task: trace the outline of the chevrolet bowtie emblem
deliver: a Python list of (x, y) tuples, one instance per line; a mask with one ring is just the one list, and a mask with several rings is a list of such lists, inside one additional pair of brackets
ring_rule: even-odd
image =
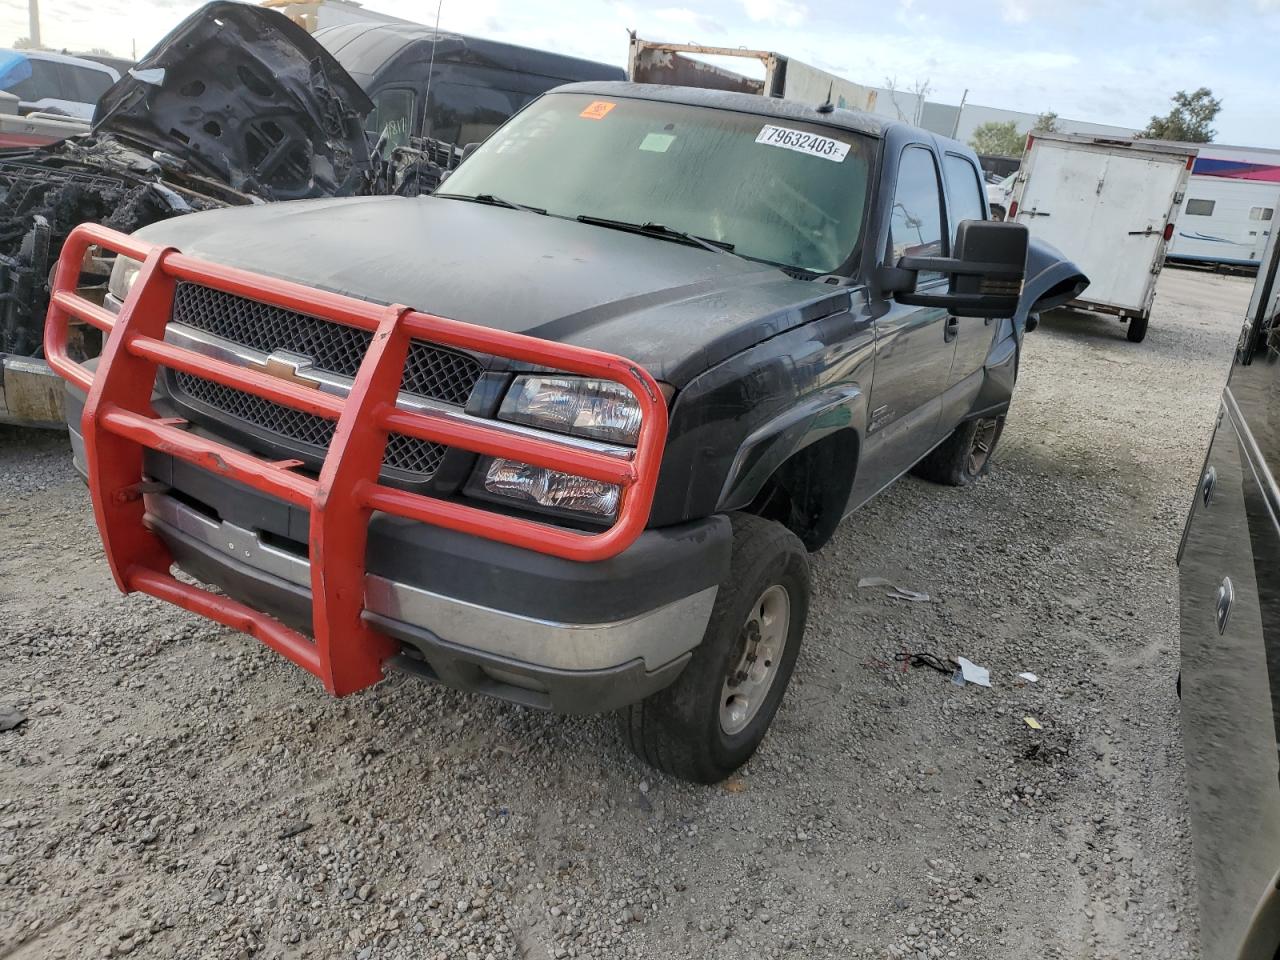
[(308, 377), (300, 373), (301, 365), (292, 361), (272, 356), (262, 363), (253, 362), (249, 363), (249, 367), (277, 378), (308, 388), (319, 389), (320, 385), (319, 381)]

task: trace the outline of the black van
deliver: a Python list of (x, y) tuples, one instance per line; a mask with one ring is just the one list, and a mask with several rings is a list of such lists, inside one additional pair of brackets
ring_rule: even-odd
[(458, 146), (480, 141), (538, 95), (567, 82), (626, 79), (622, 68), (559, 54), (446, 32), (411, 23), (362, 22), (321, 28), (313, 35), (339, 62), (374, 101), (375, 108), (368, 116), (365, 128), (376, 135), (387, 130), (390, 147), (406, 145), (410, 137), (428, 137)]
[(1259, 273), (1179, 552), (1180, 578), (1182, 723), (1201, 906), (1202, 957), (1274, 960), (1280, 953), (1280, 769), (1276, 736), (1280, 725), (1280, 562), (1280, 415), (1280, 232), (1272, 233)]

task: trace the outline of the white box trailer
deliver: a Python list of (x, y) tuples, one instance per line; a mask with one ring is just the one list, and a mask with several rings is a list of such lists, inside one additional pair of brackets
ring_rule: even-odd
[[(872, 112), (875, 106), (877, 91), (775, 52), (742, 48), (708, 46), (690, 43), (670, 43), (640, 39), (631, 32), (627, 74), (631, 82), (664, 84), (726, 90), (781, 98), (818, 105), (829, 98), (838, 107)], [(749, 77), (711, 62), (706, 58), (745, 58), (759, 61), (763, 65), (764, 78)]]
[(1280, 151), (1206, 144), (1199, 147), (1168, 255), (1170, 260), (1212, 266), (1257, 267), (1261, 261), (1280, 201)]
[(1194, 147), (1149, 141), (1060, 134), (1035, 134), (1028, 137), (1028, 145), (1012, 195), (1008, 219), (1027, 225), (1032, 235), (1051, 244), (1079, 265), (1091, 282), (1082, 297), (1071, 304), (1082, 308), (1115, 314), (1128, 323), (1128, 339), (1138, 343), (1145, 337), (1155, 288), (1196, 151)]

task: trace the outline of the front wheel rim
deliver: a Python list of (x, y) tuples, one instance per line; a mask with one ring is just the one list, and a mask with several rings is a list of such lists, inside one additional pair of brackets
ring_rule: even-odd
[(720, 701), (720, 725), (725, 734), (732, 736), (744, 730), (758, 714), (769, 694), (777, 677), (789, 634), (790, 620), (790, 597), (784, 586), (776, 583), (767, 588), (756, 601), (743, 625), (737, 648), (739, 652), (723, 684)]
[(976, 475), (983, 469), (988, 461), (995, 442), (998, 425), (997, 419), (985, 419), (978, 421), (969, 455), (969, 471), (971, 475)]

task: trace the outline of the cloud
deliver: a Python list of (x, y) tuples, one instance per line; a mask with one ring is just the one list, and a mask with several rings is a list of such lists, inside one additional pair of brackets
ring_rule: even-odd
[(654, 10), (651, 15), (657, 20), (676, 25), (689, 28), (696, 33), (723, 33), (725, 29), (720, 22), (709, 16), (684, 7), (668, 7)]
[(1002, 9), (1002, 18), (1008, 23), (1024, 23), (1030, 20), (1031, 14), (1030, 4), (1025, 0), (1003, 0)]
[(743, 10), (752, 22), (776, 24), (788, 27), (798, 27), (803, 23), (808, 15), (808, 9), (804, 4), (795, 0), (742, 0)]

